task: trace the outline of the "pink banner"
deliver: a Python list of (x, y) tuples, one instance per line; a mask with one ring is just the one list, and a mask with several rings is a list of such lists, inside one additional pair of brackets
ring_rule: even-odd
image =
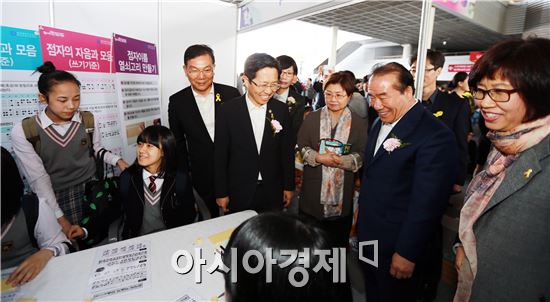
[(74, 32), (45, 26), (39, 26), (40, 39), (43, 61), (52, 61), (58, 70), (96, 72), (107, 73), (111, 73), (110, 62), (112, 62), (111, 47), (111, 39)]

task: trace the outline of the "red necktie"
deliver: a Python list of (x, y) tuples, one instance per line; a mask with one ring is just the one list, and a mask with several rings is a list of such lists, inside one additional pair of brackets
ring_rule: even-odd
[(158, 177), (156, 176), (149, 176), (150, 184), (149, 182), (148, 188), (151, 193), (155, 193), (156, 192), (156, 188), (155, 179)]

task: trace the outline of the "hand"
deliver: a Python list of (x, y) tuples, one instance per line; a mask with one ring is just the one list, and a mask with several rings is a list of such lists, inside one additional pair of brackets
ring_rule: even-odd
[(63, 234), (64, 232), (67, 237), (69, 236), (70, 229), (72, 225), (67, 219), (65, 216), (62, 216), (57, 219), (58, 221), (58, 222), (62, 228)]
[(286, 191), (286, 189), (283, 193), (283, 199), (284, 207), (287, 208), (291, 203), (294, 192), (292, 191)]
[(123, 159), (119, 159), (116, 163), (117, 167), (121, 170), (121, 172), (125, 170), (125, 169), (129, 167), (128, 163), (126, 163)]
[(226, 197), (220, 198), (216, 198), (216, 202), (218, 206), (222, 209), (224, 213), (229, 211), (228, 206), (229, 202), (229, 198), (227, 195)]
[(30, 256), (20, 264), (17, 268), (9, 277), (6, 281), (6, 283), (14, 287), (15, 287), (33, 280), (42, 270), (47, 263), (54, 255), (52, 251), (47, 249), (43, 249)]
[(465, 256), (465, 252), (463, 246), (459, 246), (456, 250), (455, 263), (454, 263), (456, 271), (459, 272), (462, 264), (462, 262)]
[(72, 225), (70, 228), (68, 237), (70, 240), (77, 239), (84, 237), (85, 233), (83, 229), (83, 228), (78, 225)]
[(453, 192), (456, 193), (460, 193), (462, 190), (462, 186), (457, 184), (454, 184), (453, 187)]
[(392, 257), (392, 260), (390, 268), (390, 273), (394, 278), (401, 279), (407, 279), (411, 277), (413, 273), (415, 265), (416, 264), (412, 262), (401, 256), (397, 253), (395, 252)]
[(328, 151), (326, 153), (322, 154), (317, 154), (315, 158), (317, 162), (329, 167), (337, 167), (340, 162), (341, 162), (339, 158), (335, 153)]

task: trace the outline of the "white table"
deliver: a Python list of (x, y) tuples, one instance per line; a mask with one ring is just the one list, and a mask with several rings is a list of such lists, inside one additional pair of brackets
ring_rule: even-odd
[[(213, 263), (215, 246), (210, 237), (217, 233), (217, 239), (226, 244), (229, 232), (247, 219), (256, 215), (255, 211), (246, 211), (213, 219), (111, 244), (51, 259), (43, 271), (31, 282), (22, 286), (21, 291), (23, 298), (37, 299), (39, 301), (84, 301), (89, 300), (88, 284), (94, 260), (98, 249), (120, 246), (136, 241), (148, 241), (152, 244), (150, 249), (151, 269), (151, 286), (147, 288), (104, 298), (99, 300), (120, 301), (174, 301), (190, 291), (196, 293), (201, 298), (210, 300), (224, 292), (223, 274), (216, 272), (210, 274), (205, 270)], [(202, 247), (203, 258), (208, 261), (202, 269), (202, 284), (195, 283), (195, 266), (192, 271), (183, 275), (176, 273), (171, 264), (172, 255), (178, 250), (187, 250), (194, 256), (194, 247)]]

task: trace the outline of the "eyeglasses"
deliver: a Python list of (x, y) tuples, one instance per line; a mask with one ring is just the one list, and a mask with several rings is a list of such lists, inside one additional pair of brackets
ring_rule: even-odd
[(334, 98), (339, 101), (340, 101), (347, 97), (347, 95), (345, 94), (336, 93), (336, 94), (329, 92), (325, 92), (324, 94), (325, 100), (331, 99)]
[(193, 77), (197, 77), (201, 73), (206, 76), (210, 76), (213, 75), (214, 69), (212, 66), (209, 66), (201, 70), (193, 67), (189, 68), (188, 71), (189, 76)]
[[(431, 68), (426, 68), (425, 71), (426, 73), (432, 71), (433, 71), (437, 68), (433, 67)], [(411, 68), (410, 71), (413, 74), (417, 73), (416, 72), (416, 68)]]
[(487, 94), (488, 94), (491, 99), (496, 102), (508, 102), (510, 99), (510, 95), (517, 92), (517, 90), (515, 89), (493, 89), (485, 90), (480, 88), (476, 88), (473, 92), (473, 97), (478, 100), (483, 100)]
[(291, 72), (282, 71), (281, 73), (281, 77), (291, 77), (295, 75), (293, 74), (295, 73)]
[(268, 88), (269, 88), (273, 91), (277, 91), (281, 86), (279, 83), (275, 83), (267, 84), (268, 83), (258, 84), (256, 83), (252, 80), (249, 81), (259, 88), (263, 90), (265, 90)]

